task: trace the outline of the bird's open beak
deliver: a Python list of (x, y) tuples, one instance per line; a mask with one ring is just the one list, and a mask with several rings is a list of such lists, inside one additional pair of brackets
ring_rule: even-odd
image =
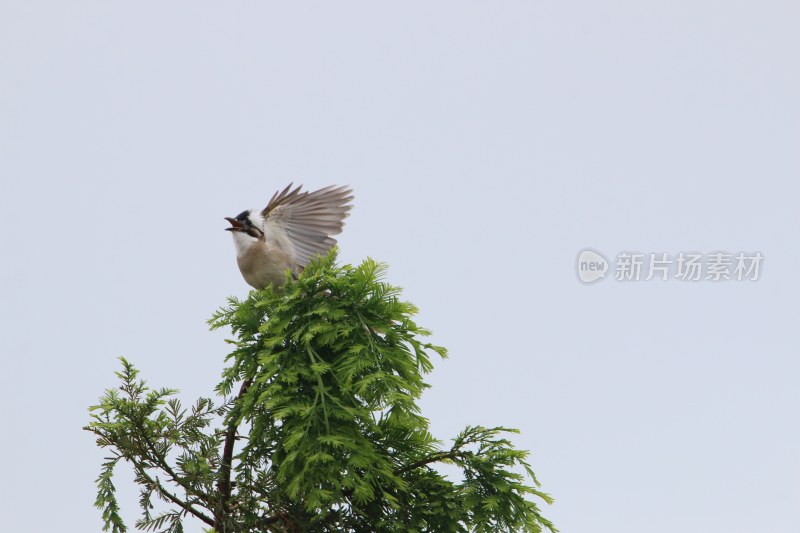
[(227, 220), (231, 225), (231, 227), (225, 228), (227, 232), (228, 231), (244, 231), (244, 225), (238, 220), (234, 218), (226, 217), (225, 216), (225, 220)]

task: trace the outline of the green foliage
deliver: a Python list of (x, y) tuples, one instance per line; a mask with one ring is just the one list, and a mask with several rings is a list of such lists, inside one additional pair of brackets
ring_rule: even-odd
[[(524, 451), (516, 450), (505, 436), (515, 431), (504, 428), (467, 427), (446, 449), (432, 436), (416, 402), (427, 386), (422, 377), (432, 369), (431, 353), (445, 357), (445, 350), (422, 340), (430, 333), (411, 320), (417, 308), (399, 299), (399, 290), (382, 281), (386, 267), (368, 259), (357, 267), (335, 265), (335, 252), (310, 264), (296, 281), (291, 279), (279, 290), (252, 291), (246, 300), (233, 299), (210, 320), (212, 328), (231, 327), (235, 340), (216, 393), (223, 399), (219, 407), (204, 397), (187, 413), (169, 389), (150, 390), (124, 358), (120, 390), (109, 390), (91, 410), (93, 422), (85, 428), (98, 436), (98, 445), (112, 451), (98, 478), (97, 506), (103, 511), (104, 531), (125, 532), (112, 482), (113, 468), (121, 459), (132, 465), (141, 491), (142, 518), (135, 526), (148, 531), (180, 532), (184, 516), (195, 516), (218, 532), (423, 532), (556, 531), (531, 498), (552, 502), (549, 496), (540, 491)], [(463, 479), (452, 480), (435, 470), (436, 463), (449, 463), (461, 469)], [(165, 510), (154, 514), (154, 497), (164, 502)]]
[[(212, 520), (197, 509), (198, 504), (208, 500), (214, 489), (213, 473), (219, 468), (219, 447), (221, 440), (219, 434), (208, 430), (211, 421), (224, 415), (226, 408), (215, 408), (211, 400), (201, 397), (188, 413), (173, 396), (177, 391), (169, 389), (150, 390), (143, 381), (137, 379), (138, 371), (122, 357), (123, 370), (116, 373), (121, 382), (119, 389), (108, 389), (98, 405), (91, 408), (93, 422), (85, 428), (97, 435), (97, 445), (110, 449), (111, 456), (107, 457), (97, 481), (98, 493), (95, 505), (103, 510), (104, 531), (123, 532), (127, 530), (120, 516), (112, 481), (113, 469), (121, 459), (130, 463), (134, 470), (136, 483), (141, 487), (140, 505), (144, 515), (136, 524), (137, 528), (150, 531), (180, 532), (182, 514), (193, 510), (196, 517)], [(176, 510), (153, 516), (153, 496), (177, 506)], [(164, 485), (157, 475), (165, 475), (170, 485), (176, 486), (183, 492), (180, 497)]]

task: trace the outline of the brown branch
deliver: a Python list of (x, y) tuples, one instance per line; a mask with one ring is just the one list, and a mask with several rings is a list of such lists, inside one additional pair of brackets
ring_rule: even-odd
[[(219, 496), (219, 505), (215, 513), (214, 528), (218, 533), (223, 533), (222, 528), (223, 518), (225, 514), (227, 503), (231, 496), (232, 488), (231, 478), (232, 460), (237, 429), (237, 424), (236, 419), (238, 415), (238, 409), (239, 405), (235, 405), (229, 414), (230, 418), (225, 438), (220, 466), (218, 486)], [(242, 384), (235, 402), (239, 402), (247, 391), (253, 379), (246, 379)]]

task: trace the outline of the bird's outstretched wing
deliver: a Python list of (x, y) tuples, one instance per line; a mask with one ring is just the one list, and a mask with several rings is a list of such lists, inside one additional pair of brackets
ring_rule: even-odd
[(271, 224), (276, 224), (285, 230), (295, 249), (295, 257), (299, 267), (304, 267), (312, 257), (318, 254), (324, 255), (336, 244), (336, 240), (330, 236), (341, 233), (343, 226), (343, 221), (352, 207), (349, 202), (353, 199), (352, 190), (347, 186), (331, 186), (311, 192), (301, 192), (301, 185), (292, 190), (292, 183), (283, 190), (275, 193), (261, 213), (265, 220), (265, 227)]

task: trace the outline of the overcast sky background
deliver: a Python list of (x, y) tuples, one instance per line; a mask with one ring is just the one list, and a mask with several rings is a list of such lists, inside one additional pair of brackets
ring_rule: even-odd
[[(228, 295), (246, 295), (223, 218), (262, 204), (289, 181), (313, 187), (350, 183), (356, 191), (355, 207), (340, 240), (342, 261), (353, 263), (367, 256), (390, 263), (389, 280), (422, 309), (419, 320), (452, 355), (435, 367), (422, 405), (436, 436), (448, 440), (467, 424), (506, 425), (523, 430), (514, 443), (527, 450), (544, 489), (557, 499), (543, 511), (564, 533), (780, 533), (800, 531), (800, 364), (798, 360), (798, 176), (800, 172), (800, 6), (792, 1), (409, 2), (157, 2), (0, 0), (0, 251), (0, 399), (3, 404), (0, 500), (4, 532), (101, 531), (93, 486), (103, 454), (81, 427), (89, 421), (87, 409), (114, 381), (118, 355), (128, 357), (152, 385), (179, 387), (186, 402), (211, 391), (224, 364), (226, 332), (209, 333), (205, 321)], [(575, 276), (575, 254), (586, 246), (605, 252), (760, 251), (766, 257), (759, 282), (605, 282), (583, 287)], [(124, 475), (118, 483), (125, 517), (137, 517), (137, 494)]]

